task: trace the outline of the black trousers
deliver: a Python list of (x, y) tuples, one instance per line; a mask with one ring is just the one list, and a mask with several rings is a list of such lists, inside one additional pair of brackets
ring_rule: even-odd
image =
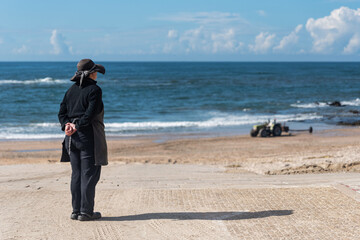
[(90, 128), (83, 131), (78, 131), (74, 133), (71, 137), (71, 143), (69, 147), (70, 137), (66, 137), (65, 142), (68, 153), (70, 147), (70, 160), (72, 169), (71, 182), (71, 186), (72, 202), (73, 212), (80, 212), (85, 213), (92, 214), (94, 210), (95, 188), (99, 180), (101, 171), (101, 166), (95, 166), (94, 151), (94, 144), (92, 128)]

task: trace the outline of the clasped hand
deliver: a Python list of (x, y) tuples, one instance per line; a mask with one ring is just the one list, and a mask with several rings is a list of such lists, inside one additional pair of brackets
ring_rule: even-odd
[(70, 136), (74, 134), (77, 130), (75, 127), (75, 124), (71, 123), (66, 123), (65, 128), (65, 132), (66, 136)]

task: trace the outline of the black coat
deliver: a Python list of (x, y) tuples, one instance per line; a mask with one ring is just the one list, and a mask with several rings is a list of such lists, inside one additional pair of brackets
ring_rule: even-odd
[[(102, 91), (100, 87), (96, 85), (96, 81), (89, 78), (85, 78), (80, 88), (77, 80), (66, 92), (62, 102), (61, 102), (58, 116), (63, 132), (67, 122), (74, 123), (77, 131), (84, 132), (90, 131), (93, 132), (95, 146), (95, 165), (107, 165), (108, 162), (107, 157), (107, 148), (106, 144), (103, 120), (104, 107), (102, 100)], [(63, 142), (63, 148), (61, 162), (69, 162), (70, 159)]]
[(75, 121), (76, 129), (80, 131), (87, 130), (85, 129), (91, 127), (91, 122), (95, 117), (97, 115), (102, 112), (103, 108), (102, 95), (102, 91), (100, 87), (96, 85), (96, 81), (89, 78), (85, 78), (81, 88), (78, 81), (71, 86), (66, 93), (60, 105), (60, 108), (58, 116), (63, 132), (64, 131), (66, 123), (71, 122), (76, 118), (79, 119)]

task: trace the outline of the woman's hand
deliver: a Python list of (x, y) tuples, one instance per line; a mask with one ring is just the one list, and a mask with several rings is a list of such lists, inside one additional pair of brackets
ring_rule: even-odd
[(70, 136), (74, 134), (77, 130), (75, 127), (75, 124), (71, 123), (66, 123), (65, 128), (65, 134), (68, 136)]

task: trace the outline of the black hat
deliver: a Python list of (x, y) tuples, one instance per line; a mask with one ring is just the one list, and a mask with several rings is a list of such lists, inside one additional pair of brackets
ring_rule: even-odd
[(105, 74), (105, 67), (99, 64), (95, 64), (91, 59), (83, 59), (78, 62), (77, 67), (78, 71), (75, 74), (71, 79), (71, 81), (77, 81), (80, 77), (80, 85), (81, 87), (82, 83), (84, 77), (88, 77), (89, 75), (90, 74), (94, 72), (99, 72), (103, 74)]

